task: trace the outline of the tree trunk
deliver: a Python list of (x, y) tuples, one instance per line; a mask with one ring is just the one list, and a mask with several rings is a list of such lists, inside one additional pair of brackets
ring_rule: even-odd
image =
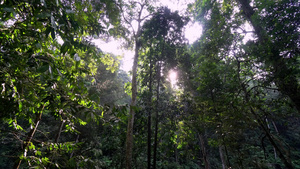
[(205, 141), (203, 135), (202, 135), (198, 133), (198, 136), (200, 143), (201, 150), (204, 163), (205, 167), (205, 169), (210, 169), (210, 164), (208, 158), (207, 149), (206, 151)]
[(160, 61), (158, 61), (157, 72), (157, 82), (156, 97), (157, 101), (156, 99), (156, 104), (155, 121), (155, 131), (154, 135), (155, 133), (154, 140), (154, 150), (153, 154), (154, 152), (153, 161), (153, 169), (156, 169), (157, 153), (157, 143), (158, 127), (158, 120), (159, 104), (159, 94), (160, 82), (160, 78), (161, 68)]
[(61, 134), (62, 129), (65, 122), (66, 121), (62, 119), (58, 132), (55, 139), (55, 143), (58, 143), (59, 138)]
[[(80, 136), (78, 133), (76, 139), (75, 144), (77, 144), (79, 140), (79, 136)], [(72, 153), (70, 155), (70, 160), (72, 158), (74, 154), (74, 150), (72, 150)]]
[(246, 18), (250, 22), (254, 29), (254, 30), (258, 37), (259, 41), (265, 48), (269, 50), (268, 53), (271, 53), (265, 58), (264, 59), (265, 61), (271, 63), (274, 68), (273, 72), (275, 80), (274, 81), (276, 85), (282, 93), (288, 96), (294, 104), (299, 113), (300, 113), (300, 86), (297, 79), (295, 75), (291, 75), (290, 72), (293, 72), (288, 67), (283, 59), (280, 55), (280, 52), (270, 45), (272, 45), (272, 44), (265, 30), (261, 27), (260, 23), (255, 20), (254, 19), (253, 15), (254, 17), (255, 12), (251, 6), (249, 0), (237, 0), (240, 4), (242, 10)]
[(128, 122), (126, 140), (126, 159), (125, 157), (126, 163), (126, 169), (131, 169), (132, 167), (132, 161), (133, 141), (133, 128), (134, 122), (135, 110), (137, 95), (137, 73), (139, 54), (139, 50), (141, 46), (140, 35), (141, 37), (141, 23), (146, 17), (142, 18), (142, 13), (146, 3), (140, 4), (142, 3), (139, 3), (141, 7), (139, 11), (138, 12), (138, 16), (134, 20), (136, 20), (138, 24), (136, 32), (134, 32), (134, 29), (132, 23), (129, 23), (133, 20), (128, 20), (124, 17), (126, 23), (127, 22), (132, 28), (134, 33), (135, 49), (134, 59), (133, 63), (132, 72), (132, 86), (131, 84), (132, 90), (131, 88), (132, 93), (132, 97), (130, 106), (130, 110), (128, 118)]
[[(269, 130), (270, 132), (271, 130), (271, 128), (268, 120), (267, 117), (265, 119), (267, 126)], [(277, 155), (276, 150), (274, 146), (273, 145), (274, 157), (276, 161)]]
[[(61, 124), (60, 122), (60, 126), (57, 132), (57, 135), (56, 135), (54, 143), (58, 143), (59, 138), (61, 134), (61, 132), (63, 128), (63, 126), (65, 122), (66, 121), (62, 119)], [(50, 165), (51, 165), (54, 158), (54, 155), (56, 154), (52, 154), (51, 157), (50, 163), (49, 162), (46, 168), (50, 168)], [(63, 114), (62, 117), (63, 119)]]
[[(255, 119), (256, 119), (258, 123), (265, 133), (267, 137), (275, 149), (279, 157), (286, 167), (288, 169), (293, 169), (292, 163), (289, 163), (289, 162), (284, 155), (281, 150), (276, 143), (273, 138), (270, 132), (267, 127), (263, 124), (263, 122), (259, 116), (253, 109), (251, 106), (250, 109), (251, 115), (252, 113)], [(245, 84), (241, 84), (242, 91), (244, 92), (244, 95), (246, 103), (249, 103), (250, 97), (246, 87), (245, 88)], [(240, 78), (239, 71), (240, 73), (240, 62), (236, 58), (237, 64), (238, 69), (237, 69), (239, 81), (241, 81)]]
[(148, 145), (147, 145), (148, 147), (147, 152), (148, 150), (147, 159), (147, 163), (148, 169), (151, 169), (151, 120), (152, 104), (152, 71), (153, 63), (152, 65), (151, 55), (150, 57), (150, 62), (149, 83), (149, 101), (148, 105), (149, 103), (148, 116), (148, 135), (147, 137)]
[(178, 145), (176, 143), (174, 146), (175, 158), (175, 162), (178, 164), (179, 163), (178, 158), (178, 148), (177, 150)]
[[(290, 157), (291, 153), (290, 155), (290, 150), (287, 150), (286, 153), (288, 162), (291, 164), (292, 164), (292, 162)], [(272, 119), (272, 123), (277, 134), (279, 137), (279, 132), (276, 125), (274, 121)], [(280, 142), (280, 146), (283, 150), (284, 148), (282, 147), (284, 147), (283, 143), (277, 138), (278, 139), (274, 138)], [(274, 156), (275, 154), (275, 160), (277, 157), (277, 155), (275, 147), (274, 149), (275, 151)]]
[(132, 70), (132, 88), (131, 90), (132, 94), (132, 98), (130, 106), (130, 110), (128, 120), (127, 132), (126, 141), (126, 169), (131, 169), (132, 167), (132, 160), (133, 142), (133, 130), (135, 111), (136, 102), (137, 92), (137, 73), (138, 61), (139, 53), (138, 55), (140, 44), (140, 43), (138, 39), (139, 36), (136, 36), (135, 39), (136, 42), (135, 47), (135, 52), (133, 65)]
[(227, 169), (226, 161), (224, 155), (223, 151), (223, 147), (221, 144), (219, 147), (219, 151), (220, 157), (222, 164), (222, 169)]
[(293, 169), (295, 168), (291, 165), (293, 164), (289, 162), (284, 155), (281, 150), (276, 143), (268, 129), (265, 127), (262, 121), (254, 111), (252, 107), (250, 107), (250, 110), (253, 115), (254, 115), (258, 122), (261, 127), (265, 133), (267, 137), (273, 146), (274, 148), (277, 152), (279, 157), (284, 164), (287, 169)]

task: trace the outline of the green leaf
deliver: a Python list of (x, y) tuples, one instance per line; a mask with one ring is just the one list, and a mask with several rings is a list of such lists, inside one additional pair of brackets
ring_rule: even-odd
[(42, 73), (43, 73), (48, 70), (49, 70), (49, 64), (48, 64), (41, 66), (37, 71), (37, 72)]
[(23, 106), (21, 100), (19, 103), (19, 112), (22, 112), (22, 108)]
[(69, 43), (66, 42), (65, 41), (61, 47), (61, 53), (64, 54), (67, 52)]
[(35, 145), (31, 142), (30, 141), (28, 148), (32, 150), (35, 150)]

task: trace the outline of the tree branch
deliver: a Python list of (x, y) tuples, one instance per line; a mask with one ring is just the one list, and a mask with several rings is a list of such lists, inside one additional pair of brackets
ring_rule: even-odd
[[(42, 108), (41, 112), (36, 114), (35, 126), (32, 128), (28, 134), (28, 135), (25, 141), (25, 145), (23, 149), (23, 156), (26, 157), (27, 155), (28, 148), (34, 135), (36, 131), (38, 126), (41, 119), (42, 113), (44, 109), (46, 103), (45, 103)], [(13, 168), (18, 169), (19, 169), (20, 165), (22, 161), (22, 159), (19, 159), (15, 164)]]

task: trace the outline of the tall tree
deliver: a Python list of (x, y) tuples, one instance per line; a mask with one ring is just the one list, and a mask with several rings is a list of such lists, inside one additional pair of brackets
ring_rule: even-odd
[[(214, 1), (204, 1), (200, 0), (195, 3), (199, 4), (197, 8), (198, 12), (197, 14), (199, 18), (204, 18), (200, 20), (207, 20), (214, 19), (207, 16), (215, 10), (220, 10), (220, 14), (226, 14), (233, 17), (222, 20), (219, 18), (220, 23), (226, 21), (229, 25), (226, 27), (231, 27), (237, 34), (238, 29), (242, 29), (242, 33), (247, 33), (247, 30), (244, 30), (242, 24), (245, 24), (247, 20), (251, 25), (257, 38), (252, 42), (252, 47), (257, 49), (251, 51), (247, 51), (248, 53), (256, 56), (258, 64), (264, 64), (263, 68), (268, 74), (265, 82), (269, 84), (274, 82), (280, 91), (289, 97), (298, 111), (300, 110), (299, 81), (298, 77), (299, 67), (295, 66), (300, 53), (299, 46), (299, 33), (298, 29), (299, 25), (299, 4), (297, 0), (271, 1), (264, 1), (264, 2), (257, 0), (253, 1), (252, 6), (249, 0), (225, 1), (221, 3)], [(233, 11), (232, 12), (233, 6), (239, 6), (239, 10)]]
[[(131, 92), (131, 97), (130, 110), (128, 118), (127, 134), (126, 141), (126, 168), (128, 169), (132, 168), (132, 162), (133, 140), (133, 131), (135, 112), (136, 108), (137, 90), (137, 71), (139, 56), (139, 52), (141, 45), (141, 27), (145, 19), (150, 16), (149, 12), (151, 12), (150, 2), (147, 0), (143, 0), (141, 1), (130, 1), (126, 4), (123, 5), (123, 18), (124, 22), (128, 25), (132, 32), (131, 39), (129, 39), (129, 43), (133, 43), (134, 49), (134, 54), (132, 71)], [(136, 23), (136, 28), (135, 26)]]
[[(295, 69), (299, 69), (290, 65), (295, 64), (300, 54), (299, 43), (299, 31), (297, 30), (299, 27), (299, 16), (300, 14), (298, 10), (300, 6), (298, 1), (292, 1), (268, 2), (271, 4), (259, 4), (262, 2), (257, 2), (253, 5), (258, 6), (258, 11), (255, 11), (251, 5), (249, 0), (238, 0), (240, 7), (243, 12), (245, 18), (251, 23), (258, 38), (259, 45), (264, 46), (264, 50), (262, 50), (265, 54), (261, 57), (262, 61), (266, 64), (270, 64), (273, 75), (271, 76), (272, 80), (283, 94), (286, 94), (293, 102), (299, 113), (300, 111), (300, 91), (299, 78), (296, 77), (300, 74), (295, 73)], [(279, 14), (273, 14), (270, 8), (280, 13), (286, 13), (284, 16)], [(274, 19), (276, 18), (279, 23), (270, 24), (270, 19)], [(262, 16), (264, 8), (268, 12), (270, 12), (266, 17)], [(289, 23), (284, 23), (284, 25), (279, 21), (283, 19), (287, 19)], [(270, 25), (264, 25), (265, 29), (260, 21), (261, 20), (266, 22)], [(285, 31), (286, 32), (282, 32), (282, 26)], [(280, 47), (273, 47), (279, 45), (280, 43)]]
[[(251, 13), (249, 1), (196, 1), (197, 18), (203, 23), (204, 31), (199, 43), (194, 46), (195, 67), (199, 67), (198, 72), (195, 68), (197, 75), (194, 77), (199, 79), (194, 81), (200, 93), (196, 93), (202, 101), (208, 101), (208, 105), (212, 105), (208, 112), (213, 112), (211, 118), (215, 123), (219, 123), (220, 143), (227, 145), (228, 148), (233, 146), (227, 141), (235, 138), (229, 135), (227, 125), (234, 126), (232, 121), (228, 121), (224, 116), (236, 119), (236, 122), (246, 120), (237, 115), (243, 113), (237, 111), (239, 108), (237, 102), (246, 106), (241, 110), (251, 113), (251, 117), (245, 114), (245, 117), (256, 119), (257, 124), (246, 123), (245, 127), (252, 126), (260, 127), (262, 132), (266, 135), (270, 142), (277, 150), (281, 154), (282, 163), (288, 168), (292, 168), (287, 153), (283, 153), (284, 147), (278, 147), (281, 143), (277, 140), (275, 141), (266, 129), (266, 123), (264, 119), (266, 115), (266, 107), (261, 103), (269, 104), (263, 100), (266, 91), (273, 87), (281, 91), (281, 93), (289, 97), (297, 109), (297, 99), (293, 99), (292, 93), (288, 94), (280, 86), (279, 81), (284, 81), (278, 77), (283, 74), (287, 77), (294, 79), (292, 85), (300, 83), (293, 77), (297, 77), (298, 68), (294, 66), (296, 59), (299, 54), (297, 45), (299, 38), (294, 37), (297, 29), (294, 25), (286, 25), (284, 32), (291, 36), (283, 37), (281, 32), (275, 28), (279, 25), (269, 22), (274, 19), (275, 11), (283, 10), (278, 3), (269, 2), (253, 1), (253, 4), (256, 8), (252, 12), (251, 19), (255, 19), (250, 24), (258, 24), (266, 27), (263, 29), (258, 28), (254, 30), (258, 38), (250, 41), (245, 44), (241, 41), (246, 33), (250, 30), (244, 30), (246, 20), (245, 13)], [(298, 12), (295, 7), (294, 2), (280, 2), (284, 4), (290, 4), (289, 9), (285, 12), (291, 14), (289, 17), (292, 23), (296, 22), (296, 16)], [(287, 90), (291, 90), (297, 93), (295, 86), (287, 87)], [(228, 165), (232, 165), (231, 160), (225, 151), (228, 161)], [(233, 114), (226, 111), (230, 109), (238, 114)], [(224, 109), (225, 104), (234, 106)], [(268, 40), (262, 45), (261, 41), (262, 39)], [(240, 11), (234, 7), (240, 5)], [(279, 70), (279, 65), (283, 65), (283, 69)], [(235, 91), (244, 91), (242, 96), (240, 92), (236, 93)], [(240, 137), (238, 133), (234, 137)], [(285, 53), (291, 57), (284, 56)], [(275, 56), (274, 60), (270, 59)], [(227, 149), (229, 153), (231, 149)], [(243, 4), (245, 8), (242, 8)]]
[[(151, 55), (146, 59), (150, 59), (150, 62), (152, 62), (152, 57), (155, 62), (156, 66), (156, 97), (155, 120), (154, 131), (153, 164), (153, 168), (156, 168), (158, 139), (158, 126), (160, 107), (161, 107), (160, 103), (161, 101), (159, 97), (161, 88), (161, 78), (163, 69), (169, 69), (176, 66), (176, 56), (180, 54), (180, 49), (184, 44), (185, 41), (183, 37), (183, 28), (186, 24), (188, 20), (186, 17), (182, 17), (176, 12), (171, 12), (171, 10), (165, 7), (161, 7), (163, 8), (159, 8), (155, 14), (153, 14), (152, 18), (145, 23), (143, 27), (143, 44), (148, 52), (146, 55)], [(148, 78), (152, 80), (152, 76)], [(149, 64), (152, 65), (152, 63)]]

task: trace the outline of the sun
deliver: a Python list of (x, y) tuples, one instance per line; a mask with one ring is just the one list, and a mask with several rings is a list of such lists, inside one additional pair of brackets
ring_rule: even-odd
[(177, 84), (176, 86), (177, 82), (177, 71), (176, 71), (172, 69), (172, 70), (169, 71), (168, 76), (169, 80), (171, 84), (172, 88), (176, 88)]

